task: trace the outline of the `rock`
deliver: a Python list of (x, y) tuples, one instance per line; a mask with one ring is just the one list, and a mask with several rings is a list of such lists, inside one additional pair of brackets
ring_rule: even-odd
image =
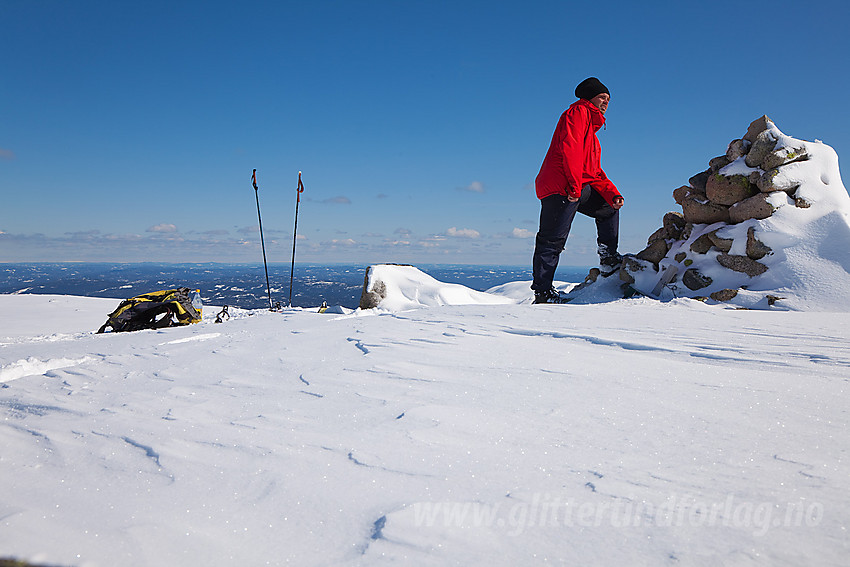
[(717, 230), (710, 232), (706, 235), (717, 249), (727, 254), (731, 249), (734, 240), (720, 237), (717, 234)]
[(626, 256), (623, 261), (623, 263), (619, 273), (619, 279), (627, 284), (631, 284), (635, 282), (635, 280), (630, 273), (636, 273), (642, 271), (651, 264), (647, 262), (644, 262), (632, 256)]
[(711, 278), (702, 274), (695, 268), (689, 268), (684, 273), (682, 277), (682, 283), (690, 290), (695, 291), (709, 286), (713, 281)]
[(731, 224), (736, 224), (746, 220), (755, 219), (759, 220), (767, 218), (773, 214), (775, 207), (768, 201), (769, 195), (766, 193), (759, 193), (754, 196), (744, 200), (730, 207), (728, 211)]
[(726, 156), (730, 163), (733, 162), (746, 154), (750, 146), (750, 143), (742, 139), (738, 139), (731, 141), (727, 148)]
[(712, 202), (717, 204), (730, 206), (751, 196), (756, 193), (756, 189), (750, 185), (748, 178), (742, 175), (738, 175), (726, 176), (718, 174), (710, 175), (707, 181), (706, 194), (707, 198)]
[(694, 189), (693, 193), (704, 195), (706, 191), (706, 185), (708, 177), (711, 173), (710, 169), (692, 176), (689, 180), (690, 187)]
[(774, 181), (779, 172), (778, 170), (771, 170), (763, 173), (758, 176), (755, 181), (755, 184), (759, 191), (766, 193), (777, 191)]
[(687, 257), (687, 253), (685, 252), (678, 252), (674, 257), (675, 261), (679, 263), (681, 263)]
[[(359, 307), (362, 309), (371, 309), (377, 307), (386, 296), (386, 286), (384, 282), (380, 280), (376, 280), (372, 281), (373, 266), (369, 266), (366, 271)], [(383, 265), (405, 266), (409, 266), (409, 264), (385, 264)]]
[(784, 297), (775, 296), (775, 295), (768, 294), (766, 297), (769, 306), (773, 306), (777, 301), (785, 299)]
[[(379, 281), (371, 288), (373, 289), (367, 291), (365, 287), (368, 284), (364, 283), (364, 288), (362, 292), (359, 306), (362, 310), (376, 308), (386, 296), (386, 287), (383, 281)], [(367, 277), (367, 283), (368, 281), (368, 275)]]
[(711, 224), (717, 222), (730, 222), (729, 209), (728, 207), (699, 199), (692, 195), (690, 195), (681, 202), (686, 222), (694, 224)]
[(652, 234), (648, 237), (647, 241), (647, 245), (651, 244), (657, 240), (664, 239), (665, 229), (663, 227), (658, 229)]
[(570, 292), (576, 292), (586, 288), (590, 286), (595, 283), (601, 274), (601, 270), (595, 267), (593, 269), (592, 267), (582, 283), (574, 287)]
[(639, 261), (639, 260), (632, 256), (625, 256), (623, 262), (623, 267), (632, 272), (637, 272), (642, 271), (649, 265)]
[(763, 243), (755, 237), (755, 231), (754, 227), (749, 227), (747, 234), (746, 255), (753, 260), (758, 260), (767, 255), (772, 253), (772, 249)]
[(745, 274), (752, 278), (762, 274), (769, 269), (767, 266), (746, 256), (725, 254), (717, 255), (717, 261), (723, 266), (731, 270)]
[(636, 258), (651, 262), (656, 265), (664, 258), (669, 250), (669, 247), (665, 239), (657, 239), (650, 244), (647, 248), (636, 254)]
[(726, 155), (722, 155), (711, 159), (709, 162), (709, 169), (711, 173), (715, 173), (727, 165), (729, 165), (731, 162)]
[(693, 252), (697, 254), (704, 254), (708, 252), (714, 245), (708, 234), (704, 234), (699, 237), (691, 244), (690, 249)]
[(716, 291), (710, 294), (710, 298), (716, 301), (725, 302), (729, 301), (734, 298), (738, 294), (737, 290), (727, 288), (722, 290)]
[(667, 212), (663, 218), (663, 225), (664, 237), (667, 239), (672, 239), (676, 240), (680, 239), (683, 231), (686, 225), (686, 222), (682, 213), (674, 212)]
[(651, 244), (655, 241), (660, 239), (669, 240), (678, 240), (682, 238), (683, 231), (687, 224), (682, 213), (674, 212), (667, 212), (663, 218), (663, 226), (654, 232), (647, 240), (647, 245)]
[(757, 187), (762, 193), (767, 193), (779, 191), (794, 192), (800, 185), (786, 178), (779, 177), (780, 170), (776, 169), (772, 169), (765, 172), (759, 176), (756, 182)]
[(763, 162), (769, 153), (773, 151), (777, 141), (776, 135), (769, 130), (765, 130), (758, 135), (756, 139), (745, 158), (746, 165), (753, 168), (761, 167)]
[(681, 234), (680, 238), (684, 241), (689, 239), (692, 233), (694, 225), (690, 222), (686, 222)]
[(759, 134), (769, 129), (774, 126), (774, 123), (770, 120), (768, 116), (764, 115), (757, 119), (750, 124), (748, 128), (747, 134), (743, 136), (743, 140), (753, 143)]
[(807, 208), (811, 207), (812, 203), (806, 199), (802, 197), (795, 197), (795, 206), (799, 208)]
[(808, 160), (809, 156), (805, 147), (784, 147), (777, 150), (772, 151), (762, 160), (761, 168), (767, 171), (791, 163)]
[(680, 205), (685, 198), (692, 192), (692, 188), (689, 186), (681, 186), (673, 191), (673, 197), (676, 203)]

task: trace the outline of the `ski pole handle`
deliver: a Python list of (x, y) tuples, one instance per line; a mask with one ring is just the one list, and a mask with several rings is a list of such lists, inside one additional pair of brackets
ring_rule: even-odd
[(257, 192), (258, 188), (258, 187), (256, 179), (256, 169), (257, 168), (253, 169), (252, 178), (252, 183), (253, 187)]
[(297, 203), (300, 203), (300, 194), (304, 192), (304, 187), (301, 178), (302, 173), (303, 172), (299, 171), (298, 176), (297, 198)]

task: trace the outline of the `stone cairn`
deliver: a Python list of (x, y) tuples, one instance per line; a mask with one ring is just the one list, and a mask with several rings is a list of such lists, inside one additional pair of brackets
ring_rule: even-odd
[[(712, 285), (712, 278), (699, 272), (697, 257), (712, 251), (717, 253), (716, 262), (727, 269), (754, 277), (768, 271), (768, 266), (759, 261), (772, 252), (770, 248), (757, 239), (755, 229), (750, 227), (747, 234), (746, 255), (730, 254), (733, 240), (717, 235), (724, 227), (754, 219), (766, 219), (777, 209), (771, 202), (770, 194), (781, 191), (789, 195), (797, 207), (807, 208), (811, 204), (796, 195), (798, 185), (783, 185), (776, 180), (780, 169), (788, 164), (809, 159), (805, 147), (777, 147), (778, 137), (773, 122), (765, 115), (750, 124), (746, 135), (730, 143), (725, 154), (710, 160), (708, 169), (691, 177), (688, 184), (673, 191), (673, 198), (682, 208), (682, 212), (669, 212), (663, 216), (663, 226), (649, 237), (647, 247), (632, 257), (626, 258), (619, 274), (625, 288), (634, 283), (636, 273), (648, 269), (659, 271), (659, 264), (667, 257), (669, 252), (690, 239), (696, 225), (711, 225), (719, 223), (723, 225), (694, 239), (689, 246), (676, 253), (673, 260), (687, 268), (672, 281), (679, 282), (692, 292), (685, 294), (698, 299), (708, 299), (695, 293)], [(742, 157), (750, 173), (720, 173), (724, 168)], [(737, 293), (736, 289), (724, 289), (710, 293), (710, 298), (719, 301), (730, 301)]]

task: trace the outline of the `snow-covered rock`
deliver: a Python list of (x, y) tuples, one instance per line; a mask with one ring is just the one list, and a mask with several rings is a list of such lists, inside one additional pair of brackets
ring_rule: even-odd
[(637, 261), (625, 263), (620, 276), (626, 284), (645, 293), (655, 289), (666, 268), (675, 267), (676, 277), (660, 290), (660, 298), (686, 297), (721, 300), (743, 307), (769, 307), (802, 310), (847, 310), (850, 287), (850, 197), (842, 183), (836, 152), (824, 143), (799, 140), (783, 134), (768, 117), (764, 116), (750, 124), (746, 136), (730, 143), (725, 155), (712, 159), (708, 170), (692, 177), (687, 185), (674, 190), (674, 200), (682, 206), (685, 225), (677, 234), (670, 232), (666, 214), (663, 228), (650, 237), (647, 248), (637, 254)]
[(392, 311), (398, 311), (426, 306), (482, 304), (500, 304), (513, 303), (512, 299), (474, 290), (462, 285), (440, 282), (417, 268), (409, 265), (385, 264), (378, 264), (369, 267), (366, 274), (360, 304), (361, 309), (379, 308)]

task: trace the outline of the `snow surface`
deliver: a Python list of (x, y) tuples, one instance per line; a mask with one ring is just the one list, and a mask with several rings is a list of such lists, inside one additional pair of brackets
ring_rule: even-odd
[[(331, 314), (299, 309), (279, 312), (232, 310), (232, 319), (214, 325), (216, 309), (208, 306), (199, 325), (133, 333), (93, 334), (117, 304), (116, 300), (34, 295), (0, 295), (0, 555), (62, 565), (537, 565), (846, 565), (850, 544), (848, 369), (846, 313), (738, 310), (682, 299), (662, 303), (645, 298), (586, 305), (527, 305), (528, 281), (490, 290), (511, 301), (505, 304), (438, 305), (446, 287), (421, 279), (433, 307)], [(403, 289), (415, 274), (383, 274)]]

